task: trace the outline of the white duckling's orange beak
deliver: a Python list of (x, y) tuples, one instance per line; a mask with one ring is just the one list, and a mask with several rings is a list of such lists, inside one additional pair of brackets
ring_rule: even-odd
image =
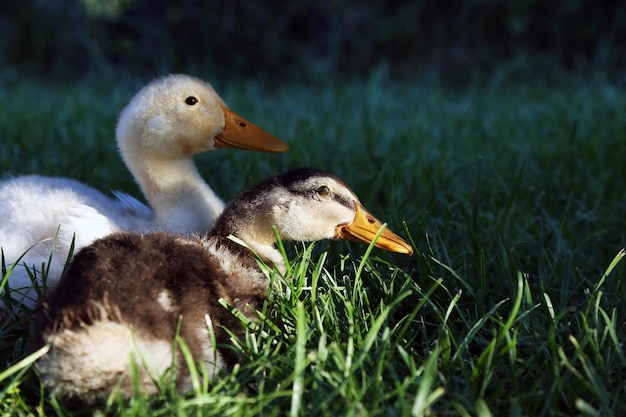
[(230, 148), (244, 150), (252, 150), (276, 153), (286, 152), (289, 148), (286, 143), (245, 119), (225, 106), (221, 106), (224, 113), (225, 125), (224, 131), (215, 138), (215, 148)]
[[(336, 227), (336, 238), (358, 242), (371, 243), (382, 226), (382, 222), (377, 219), (360, 204), (355, 202), (356, 213), (352, 223), (341, 225)], [(393, 232), (389, 228), (385, 228), (376, 241), (375, 246), (389, 251), (411, 255), (414, 249), (400, 237)]]

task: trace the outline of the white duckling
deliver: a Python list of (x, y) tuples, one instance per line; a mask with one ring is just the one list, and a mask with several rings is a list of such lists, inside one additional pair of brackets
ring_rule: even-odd
[[(154, 378), (174, 378), (178, 390), (184, 391), (190, 388), (189, 374), (179, 350), (173, 351), (173, 341), (177, 333), (185, 341), (198, 365), (205, 366), (209, 376), (232, 366), (238, 359), (229, 348), (220, 347), (230, 341), (226, 328), (241, 337), (243, 329), (238, 319), (217, 301), (222, 298), (252, 320), (256, 317), (254, 311), (261, 308), (268, 291), (269, 279), (260, 269), (251, 250), (229, 239), (230, 234), (240, 238), (270, 266), (272, 261), (284, 270), (280, 254), (275, 247), (274, 225), (282, 240), (344, 239), (370, 243), (383, 225), (361, 205), (357, 196), (337, 177), (316, 169), (302, 168), (261, 182), (231, 202), (208, 235), (203, 238), (183, 237), (160, 232), (149, 234), (117, 233), (98, 240), (78, 253), (60, 282), (46, 297), (38, 314), (38, 329), (36, 336), (40, 344), (50, 343), (50, 350), (37, 364), (44, 382), (54, 396), (78, 398), (88, 402), (104, 400), (117, 388), (127, 398), (136, 390), (129, 375), (132, 367), (136, 367), (140, 389), (147, 395), (158, 393)], [(379, 248), (411, 255), (413, 247), (386, 228), (375, 243)], [(217, 345), (212, 344), (207, 322), (211, 323)]]
[[(123, 193), (115, 193), (117, 199), (112, 199), (95, 189), (70, 179), (45, 177), (34, 175), (18, 177), (0, 182), (0, 242), (7, 264), (14, 262), (33, 245), (20, 261), (20, 265), (25, 265), (41, 272), (42, 265), (47, 265), (52, 252), (48, 275), (49, 284), (60, 277), (75, 234), (75, 249), (85, 246), (98, 238), (119, 230), (162, 230), (181, 233), (203, 232), (209, 229), (223, 210), (224, 204), (200, 176), (193, 160), (194, 155), (220, 147), (284, 153), (289, 147), (285, 143), (231, 111), (209, 84), (187, 75), (171, 75), (153, 81), (139, 91), (121, 113), (116, 130), (116, 138), (122, 158), (139, 185), (150, 207)], [(21, 297), (24, 304), (31, 307), (36, 303), (37, 296), (26, 268), (17, 267), (9, 277), (9, 287), (16, 291), (14, 298)]]

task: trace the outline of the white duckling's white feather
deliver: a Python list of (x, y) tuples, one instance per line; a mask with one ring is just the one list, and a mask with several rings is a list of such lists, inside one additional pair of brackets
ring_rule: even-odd
[(171, 75), (154, 81), (139, 91), (121, 113), (116, 130), (116, 137), (121, 156), (140, 187), (150, 207), (122, 192), (114, 192), (115, 200), (97, 190), (74, 180), (33, 175), (0, 181), (0, 243), (8, 266), (28, 250), (10, 276), (8, 286), (18, 292), (17, 296), (25, 295), (24, 304), (32, 307), (36, 301), (36, 292), (28, 289), (33, 284), (23, 264), (41, 274), (42, 263), (47, 265), (52, 252), (48, 275), (50, 284), (60, 277), (74, 237), (75, 251), (98, 238), (119, 230), (135, 230), (139, 231), (162, 230), (180, 233), (204, 232), (211, 227), (224, 208), (223, 202), (203, 180), (194, 164), (193, 155), (220, 147), (282, 152), (288, 149), (286, 144), (232, 112), (209, 84), (187, 75)]

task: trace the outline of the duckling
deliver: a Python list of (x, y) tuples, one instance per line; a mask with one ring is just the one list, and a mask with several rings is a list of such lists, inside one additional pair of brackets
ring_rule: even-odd
[[(239, 360), (225, 345), (231, 340), (226, 328), (240, 337), (244, 331), (238, 319), (218, 301), (222, 298), (253, 321), (269, 290), (269, 279), (257, 263), (254, 253), (268, 265), (275, 264), (278, 270), (286, 271), (281, 255), (275, 247), (274, 226), (281, 240), (312, 241), (322, 239), (340, 239), (370, 243), (383, 224), (364, 208), (357, 197), (342, 180), (326, 172), (312, 168), (302, 168), (265, 180), (242, 194), (229, 204), (210, 232), (203, 237), (186, 237), (159, 232), (147, 234), (117, 233), (98, 240), (77, 253), (59, 284), (51, 290), (40, 307), (37, 337), (41, 344), (50, 343), (50, 351), (38, 361), (37, 366), (45, 384), (56, 397), (74, 397), (90, 402), (106, 399), (117, 388), (126, 398), (135, 392), (129, 369), (135, 367), (140, 390), (150, 396), (158, 392), (154, 379), (166, 375), (174, 379), (178, 391), (190, 389), (189, 374), (179, 350), (174, 348), (173, 340), (177, 334), (184, 340), (198, 364), (206, 367), (209, 376), (228, 369)], [(385, 229), (374, 244), (380, 249), (411, 255), (413, 248), (389, 229)], [(245, 247), (228, 237), (234, 235), (246, 243)], [(217, 344), (213, 344), (209, 328), (213, 332)]]
[[(123, 160), (139, 185), (150, 207), (123, 193), (115, 192), (116, 199), (112, 199), (95, 189), (71, 179), (33, 175), (18, 177), (0, 182), (0, 242), (7, 264), (14, 262), (33, 245), (20, 261), (20, 265), (26, 265), (40, 271), (53, 253), (48, 273), (48, 283), (52, 284), (61, 274), (74, 237), (75, 250), (89, 244), (96, 239), (118, 230), (162, 230), (181, 233), (203, 232), (211, 227), (224, 208), (224, 203), (202, 179), (193, 161), (194, 155), (217, 148), (228, 148), (280, 152), (288, 150), (287, 144), (230, 110), (209, 84), (190, 76), (178, 74), (160, 78), (143, 87), (122, 111), (116, 129), (116, 140)], [(16, 268), (9, 277), (9, 288), (18, 289), (14, 297), (22, 297), (23, 303), (29, 307), (35, 306), (37, 296), (26, 268)]]

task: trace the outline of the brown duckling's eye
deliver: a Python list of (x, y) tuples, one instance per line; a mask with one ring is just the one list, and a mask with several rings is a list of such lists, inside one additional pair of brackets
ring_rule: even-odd
[(186, 104), (192, 106), (198, 103), (198, 99), (196, 97), (190, 96), (186, 98), (185, 101)]
[(318, 195), (322, 197), (326, 197), (330, 195), (331, 192), (328, 186), (323, 185), (323, 186), (318, 187), (316, 191)]

